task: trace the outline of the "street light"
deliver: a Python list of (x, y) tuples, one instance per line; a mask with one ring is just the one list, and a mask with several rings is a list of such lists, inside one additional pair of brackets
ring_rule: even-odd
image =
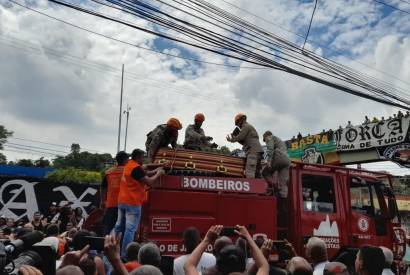
[(127, 106), (126, 111), (125, 109), (123, 113), (126, 114), (126, 122), (125, 137), (124, 147), (124, 151), (126, 151), (127, 141), (128, 125), (129, 117), (129, 113), (131, 109), (132, 108), (128, 106), (128, 105), (127, 103)]

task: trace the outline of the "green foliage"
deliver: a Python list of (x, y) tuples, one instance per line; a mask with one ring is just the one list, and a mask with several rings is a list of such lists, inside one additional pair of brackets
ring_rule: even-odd
[(4, 149), (3, 148), (3, 144), (7, 142), (7, 138), (11, 136), (12, 136), (13, 132), (9, 131), (2, 125), (0, 125), (0, 150)]
[(3, 164), (7, 164), (7, 160), (6, 156), (1, 153), (0, 154), (0, 164), (5, 165)]
[(17, 161), (16, 165), (20, 166), (29, 167), (33, 167), (35, 166), (33, 160), (29, 159), (21, 159)]
[(35, 168), (36, 167), (42, 167), (40, 168), (49, 167), (50, 165), (50, 161), (42, 157), (34, 161)]
[(70, 168), (75, 168), (93, 171), (102, 171), (106, 168), (106, 164), (111, 165), (115, 162), (111, 155), (107, 153), (105, 154), (91, 153), (86, 151), (80, 152), (80, 144), (72, 144), (71, 149), (71, 153), (65, 156), (57, 156), (53, 161), (53, 166), (56, 168), (63, 168), (61, 169)]
[(101, 183), (102, 179), (102, 177), (101, 173), (93, 171), (87, 171), (79, 169), (72, 168), (68, 168), (66, 169), (60, 169), (50, 173), (47, 175), (47, 179), (50, 181), (62, 183)]

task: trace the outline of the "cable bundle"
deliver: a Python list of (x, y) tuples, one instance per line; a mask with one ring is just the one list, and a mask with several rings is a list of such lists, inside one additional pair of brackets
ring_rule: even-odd
[[(352, 69), (320, 56), (268, 31), (263, 29), (204, 0), (153, 0), (149, 1), (135, 0), (90, 0), (98, 5), (83, 6), (60, 0), (48, 0), (51, 2), (102, 18), (173, 41), (226, 57), (228, 61), (233, 59), (267, 68), (275, 69), (295, 75), (329, 86), (347, 93), (401, 108), (410, 110), (410, 100), (409, 93), (386, 82)], [(151, 22), (152, 28), (142, 27), (132, 22), (126, 21), (98, 11), (98, 7), (102, 6), (121, 11)]]

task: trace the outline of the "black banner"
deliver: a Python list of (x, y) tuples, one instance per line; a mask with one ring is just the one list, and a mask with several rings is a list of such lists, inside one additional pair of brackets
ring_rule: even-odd
[(18, 177), (0, 176), (0, 215), (17, 220), (24, 218), (31, 219), (36, 211), (40, 211), (44, 215), (48, 213), (48, 209), (52, 202), (55, 202), (59, 205), (68, 202), (72, 202), (72, 208), (81, 207), (86, 217), (94, 207), (99, 205), (99, 184), (75, 184), (50, 182), (43, 179), (36, 178)]

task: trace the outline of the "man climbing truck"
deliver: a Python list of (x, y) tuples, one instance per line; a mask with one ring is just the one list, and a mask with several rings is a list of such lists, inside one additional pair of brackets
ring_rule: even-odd
[(162, 254), (173, 256), (184, 254), (184, 249), (181, 241), (182, 231), (191, 226), (197, 227), (203, 236), (211, 225), (220, 224), (231, 226), (244, 223), (254, 238), (260, 237), (277, 240), (285, 238), (291, 242), (299, 255), (304, 255), (304, 245), (310, 237), (315, 236), (324, 240), (328, 249), (329, 259), (337, 259), (351, 265), (348, 259), (353, 259), (359, 247), (365, 244), (389, 247), (394, 253), (396, 264), (400, 267), (405, 251), (405, 233), (401, 227), (394, 195), (391, 190), (391, 175), (341, 167), (310, 164), (292, 163), (289, 176), (289, 193), (286, 203), (289, 218), (286, 228), (278, 228), (277, 223), (276, 197), (268, 194), (268, 188), (265, 180), (233, 177), (196, 176), (191, 170), (189, 175), (166, 175), (161, 177), (160, 184), (149, 191), (148, 200), (143, 207), (142, 219), (138, 239), (154, 241), (159, 245)]

